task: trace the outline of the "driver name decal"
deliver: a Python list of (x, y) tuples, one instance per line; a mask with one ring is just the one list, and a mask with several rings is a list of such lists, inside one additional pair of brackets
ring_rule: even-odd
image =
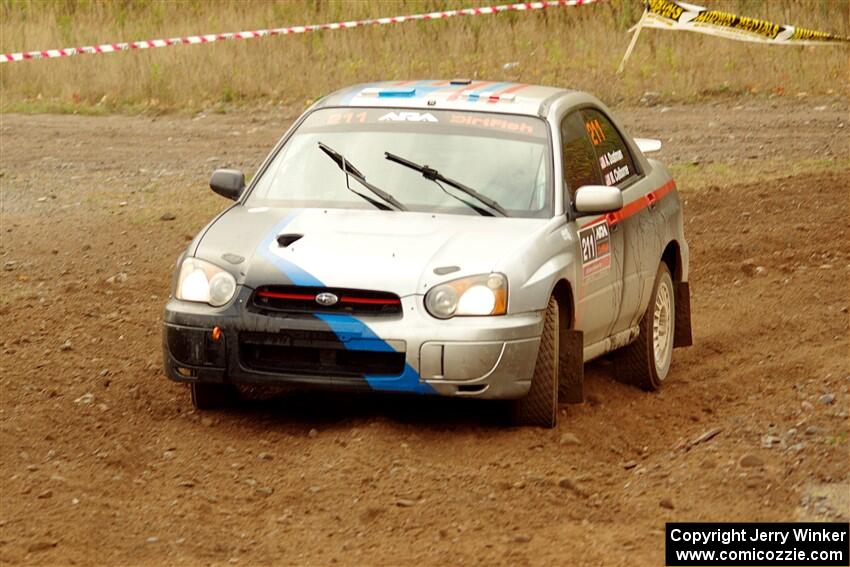
[(619, 149), (615, 149), (617, 150), (607, 152), (599, 157), (600, 169), (606, 169), (619, 162), (623, 160), (623, 152)]
[(609, 270), (611, 265), (610, 244), (610, 232), (608, 223), (606, 219), (602, 219), (601, 221), (588, 226), (578, 232), (582, 258), (582, 276), (585, 281), (601, 276)]
[(615, 168), (610, 171), (606, 172), (603, 177), (605, 182), (607, 186), (612, 186), (629, 176), (630, 171), (628, 165), (624, 165)]
[(438, 119), (432, 114), (427, 112), (423, 113), (407, 111), (402, 112), (390, 112), (380, 117), (378, 121), (399, 121), (422, 122), (438, 122)]

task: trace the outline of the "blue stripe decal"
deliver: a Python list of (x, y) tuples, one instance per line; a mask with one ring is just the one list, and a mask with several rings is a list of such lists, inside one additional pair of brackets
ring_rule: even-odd
[[(347, 350), (386, 352), (395, 352), (394, 348), (379, 337), (364, 323), (351, 315), (343, 314), (315, 314), (318, 318), (327, 324)], [(298, 209), (291, 212), (275, 226), (267, 237), (261, 242), (259, 250), (261, 256), (273, 263), (294, 285), (317, 287), (325, 287), (322, 282), (295, 264), (271, 252), (272, 243), (280, 233), (302, 211)], [(363, 378), (373, 390), (427, 394), (437, 393), (430, 385), (420, 380), (420, 376), (409, 364), (405, 363), (404, 372), (398, 376), (385, 376), (367, 375)]]
[(286, 226), (302, 211), (298, 209), (291, 212), (273, 228), (269, 234), (260, 244), (259, 251), (262, 256), (273, 264), (285, 275), (289, 278), (293, 285), (304, 286), (312, 286), (323, 287), (322, 283), (310, 274), (299, 267), (295, 264), (275, 254), (271, 251), (272, 243)]
[[(445, 84), (439, 85), (440, 81), (425, 80), (427, 81), (421, 81), (415, 84), (417, 94), (417, 98), (424, 98), (435, 92), (448, 89), (452, 89), (446, 91), (446, 95), (458, 90), (451, 87), (455, 87), (455, 85)], [(458, 88), (464, 89), (467, 85), (462, 85)]]
[(418, 87), (416, 90), (417, 94), (417, 98), (422, 98), (426, 97), (432, 93), (440, 90), (445, 87), (433, 86), (428, 87)]
[(408, 98), (415, 97), (417, 93), (416, 88), (406, 88), (404, 89), (395, 88), (378, 91), (378, 98)]
[(374, 334), (367, 326), (353, 316), (345, 314), (319, 314), (315, 315), (330, 326), (345, 345), (348, 350), (363, 351), (394, 352), (393, 348)]
[(392, 392), (403, 392), (419, 394), (435, 394), (435, 391), (428, 383), (420, 381), (420, 375), (406, 362), (404, 371), (401, 376), (393, 377), (365, 376), (366, 381), (373, 390)]
[[(331, 327), (348, 350), (365, 351), (396, 352), (391, 346), (377, 336), (370, 328), (354, 317), (349, 315), (329, 314), (317, 314), (316, 316)], [(428, 383), (420, 381), (420, 375), (406, 362), (404, 370), (400, 376), (388, 376), (366, 375), (365, 378), (370, 387), (375, 390), (424, 394), (431, 394), (436, 393)], [(352, 332), (351, 325), (355, 322), (360, 325), (359, 332)]]
[(389, 87), (381, 90), (378, 94), (378, 98), (413, 98), (417, 99), (426, 97), (432, 93), (445, 88), (445, 86), (433, 86), (434, 81), (426, 81), (418, 81), (412, 87)]

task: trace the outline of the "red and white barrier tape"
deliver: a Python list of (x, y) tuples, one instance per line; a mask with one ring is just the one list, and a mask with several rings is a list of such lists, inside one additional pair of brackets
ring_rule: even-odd
[(443, 19), (458, 16), (472, 16), (492, 14), (510, 11), (527, 11), (566, 6), (576, 6), (595, 2), (598, 0), (547, 0), (541, 1), (443, 11), (419, 14), (331, 23), (288, 27), (230, 33), (224, 33), (109, 44), (4, 54), (0, 54), (0, 63), (38, 59), (64, 57), (81, 54), (95, 54), (138, 49), (145, 49), (181, 45), (200, 44), (239, 39), (248, 39), (272, 36), (304, 33), (325, 30), (336, 30), (375, 25), (385, 25), (413, 21)]

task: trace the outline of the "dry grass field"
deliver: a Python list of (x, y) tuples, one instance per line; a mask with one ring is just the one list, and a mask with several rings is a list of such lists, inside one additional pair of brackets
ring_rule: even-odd
[[(841, 47), (782, 47), (737, 42), (694, 34), (646, 29), (623, 76), (611, 80), (630, 37), (625, 31), (640, 18), (641, 6), (639, 0), (611, 0), (581, 7), (556, 8), (524, 14), (511, 13), (221, 43), (0, 65), (0, 111), (50, 111), (92, 113), (218, 109), (264, 105), (301, 107), (330, 90), (358, 81), (461, 76), (570, 86), (591, 91), (610, 103), (635, 103), (645, 91), (656, 91), (669, 101), (689, 101), (726, 94), (783, 95), (845, 93), (848, 85), (848, 49)], [(396, 15), (488, 4), (479, 0), (338, 1), (154, 0), (1, 0), (0, 7), (0, 51), (9, 52), (243, 30)], [(850, 1), (774, 0), (714, 0), (704, 3), (713, 8), (850, 36)]]

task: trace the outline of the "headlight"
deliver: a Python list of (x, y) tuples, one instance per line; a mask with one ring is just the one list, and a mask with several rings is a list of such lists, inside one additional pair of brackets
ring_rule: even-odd
[(208, 262), (195, 258), (186, 258), (182, 264), (175, 294), (177, 299), (188, 301), (203, 302), (217, 307), (228, 303), (233, 297), (236, 291), (236, 281), (230, 273)]
[(507, 279), (503, 274), (492, 273), (458, 279), (435, 286), (425, 295), (425, 305), (428, 312), (435, 317), (445, 319), (455, 316), (475, 316), (502, 315), (506, 314), (507, 296)]

